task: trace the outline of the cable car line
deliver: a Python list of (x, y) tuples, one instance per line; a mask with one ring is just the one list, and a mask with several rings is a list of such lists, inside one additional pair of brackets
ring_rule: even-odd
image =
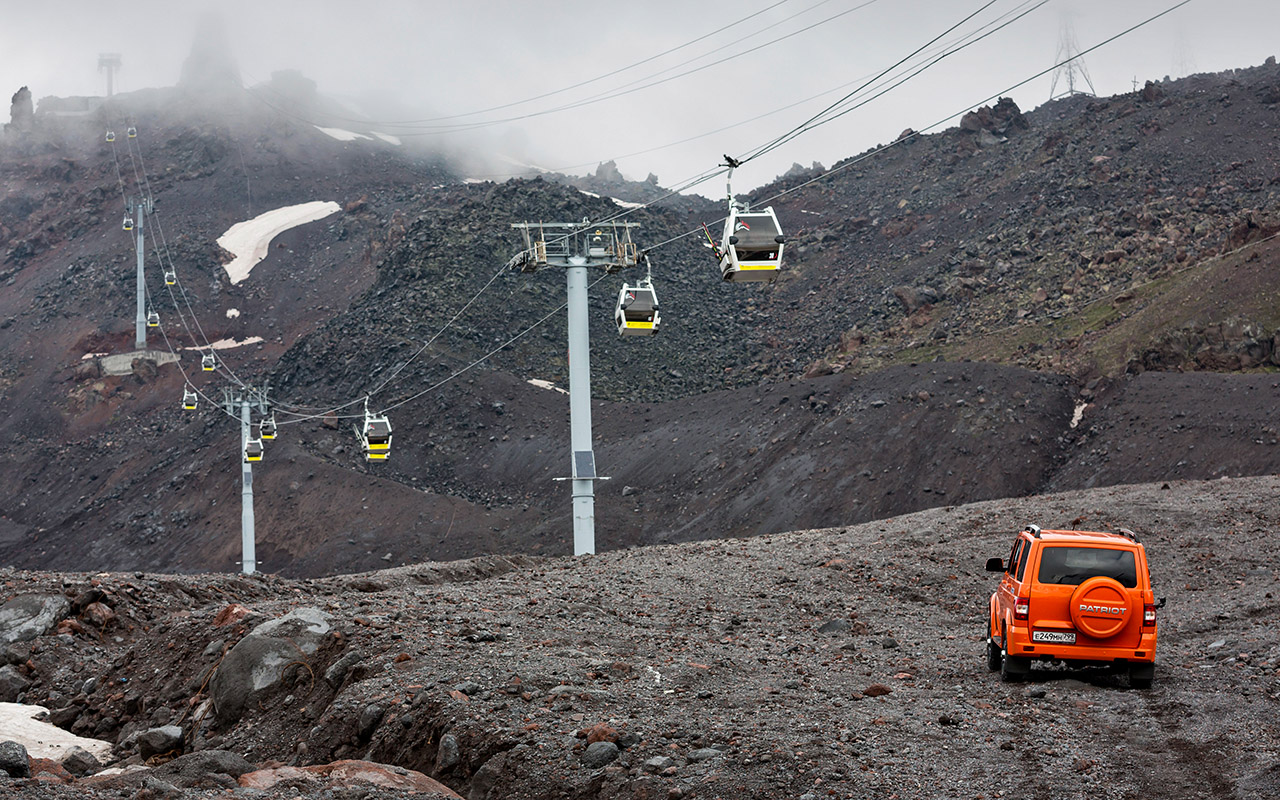
[[(1040, 0), (1037, 4), (1021, 12), (978, 37), (967, 41), (943, 52), (871, 96), (837, 112), (832, 111), (867, 87), (867, 84), (833, 104), (804, 123), (759, 149), (752, 154), (743, 158), (744, 163), (774, 150), (796, 138), (803, 133), (825, 124), (869, 103), (910, 80), (950, 56), (994, 34), (1047, 4), (1050, 0)], [(876, 79), (886, 74), (882, 72)]]
[[(824, 180), (883, 152), (912, 140), (957, 118), (962, 116), (970, 110), (995, 100), (1061, 67), (1117, 40), (1192, 2), (1192, 0), (1182, 0), (1168, 8), (1129, 27), (1065, 59), (975, 103), (967, 105), (961, 110), (946, 116), (929, 125), (916, 130), (915, 134), (875, 148), (821, 174), (757, 202), (767, 203)], [(695, 229), (650, 246), (647, 250), (654, 250), (698, 233), (702, 228)]]

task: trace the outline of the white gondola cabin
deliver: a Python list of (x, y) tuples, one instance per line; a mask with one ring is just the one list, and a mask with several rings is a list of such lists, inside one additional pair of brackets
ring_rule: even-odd
[(132, 231), (134, 228), (134, 220), (127, 214), (123, 217), (122, 228), (125, 231)]
[(202, 370), (206, 372), (211, 372), (215, 370), (216, 366), (216, 358), (213, 353), (207, 353), (202, 356), (201, 365)]
[(113, 143), (116, 137), (114, 131), (107, 131), (105, 137), (105, 141), (108, 143)]
[(651, 335), (657, 332), (661, 321), (656, 293), (650, 281), (646, 279), (636, 285), (624, 284), (620, 291), (615, 312), (615, 320), (620, 335)]
[(148, 327), (158, 327), (160, 323), (159, 313), (152, 310), (148, 312), (146, 322)]
[(130, 126), (127, 131), (127, 135), (129, 139), (135, 139), (137, 136), (137, 131), (136, 127)]
[(273, 413), (270, 417), (263, 419), (260, 424), (260, 437), (265, 440), (272, 440), (276, 438), (277, 427)]
[(734, 282), (770, 282), (776, 280), (781, 265), (785, 239), (772, 206), (756, 211), (746, 211), (734, 206), (727, 217), (720, 248), (720, 266), (723, 280)]
[(248, 463), (257, 462), (262, 460), (265, 448), (261, 439), (250, 435), (245, 441), (244, 452), (244, 461)]
[(176, 284), (176, 274), (175, 270), (171, 268), (167, 268), (164, 272), (164, 283), (171, 286)]
[(367, 460), (386, 460), (390, 452), (392, 433), (391, 423), (386, 415), (374, 415), (369, 412), (366, 398), (364, 418), (360, 426), (356, 427), (356, 433), (360, 440)]
[(182, 404), (183, 409), (188, 410), (196, 410), (198, 401), (198, 395), (190, 385), (184, 388)]

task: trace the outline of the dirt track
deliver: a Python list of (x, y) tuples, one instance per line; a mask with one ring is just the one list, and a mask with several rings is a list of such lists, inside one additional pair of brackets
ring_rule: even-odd
[[(73, 728), (92, 731), (115, 719), (121, 735), (151, 724), (164, 706), (184, 725), (189, 740), (233, 750), (258, 763), (271, 759), (311, 763), (360, 756), (425, 771), (470, 797), (990, 797), (1239, 798), (1272, 796), (1280, 787), (1280, 742), (1273, 724), (1280, 687), (1280, 578), (1274, 529), (1280, 520), (1280, 477), (1119, 487), (942, 508), (846, 528), (645, 548), (577, 559), (494, 560), (414, 567), (313, 581), (112, 575), (101, 582), (124, 619), (121, 646), (78, 638), (72, 647), (44, 638), (31, 655), (37, 682), (26, 702), (39, 702), (52, 690), (83, 709)], [(1108, 674), (1045, 672), (1024, 685), (1007, 685), (985, 670), (982, 647), (985, 600), (994, 582), (981, 568), (986, 556), (1003, 554), (1016, 527), (1034, 521), (1044, 526), (1135, 527), (1147, 544), (1156, 594), (1170, 598), (1161, 615), (1157, 678), (1152, 691), (1133, 691)], [(345, 637), (307, 664), (317, 676), (345, 653), (360, 652), (360, 665), (340, 688), (304, 680), (262, 695), (244, 720), (222, 731), (192, 726), (187, 713), (203, 673), (218, 659), (205, 646), (228, 635), (210, 621), (231, 600), (254, 609), (246, 627), (300, 605), (316, 605), (334, 614)], [(615, 762), (597, 770), (584, 767), (581, 732), (604, 722), (629, 742)], [(145, 712), (127, 715), (125, 692), (76, 696), (73, 683), (91, 675), (141, 696)], [(85, 576), (10, 573), (17, 585), (75, 592), (86, 584)], [(456, 766), (435, 772), (440, 738), (454, 735), (462, 753)], [(373, 730), (360, 733), (362, 714), (373, 704), (387, 712)], [(499, 790), (471, 794), (480, 768)], [(670, 773), (646, 771), (645, 761), (671, 757)]]

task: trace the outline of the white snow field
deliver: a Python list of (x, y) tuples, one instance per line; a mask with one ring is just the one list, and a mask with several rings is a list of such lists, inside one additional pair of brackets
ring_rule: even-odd
[(316, 201), (307, 203), (279, 208), (262, 214), (250, 220), (235, 224), (217, 239), (217, 243), (236, 257), (224, 267), (231, 282), (234, 286), (246, 279), (252, 270), (268, 253), (271, 240), (279, 234), (291, 228), (324, 218), (341, 210), (337, 202), (330, 201)]
[(49, 712), (41, 706), (4, 702), (0, 704), (0, 741), (17, 741), (27, 749), (29, 757), (59, 760), (73, 747), (81, 747), (103, 761), (109, 760), (112, 750), (112, 743), (77, 736), (50, 723), (34, 720), (35, 716)]

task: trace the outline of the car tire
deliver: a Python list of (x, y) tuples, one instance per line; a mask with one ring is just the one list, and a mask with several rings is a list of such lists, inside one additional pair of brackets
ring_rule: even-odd
[(995, 643), (994, 638), (988, 638), (986, 646), (987, 669), (991, 672), (995, 672), (1000, 671), (1003, 658), (1001, 648)]
[(1015, 683), (1024, 681), (1030, 671), (1030, 660), (1024, 657), (1012, 656), (1002, 649), (1001, 654), (1000, 672), (1001, 680), (1007, 683)]
[(1132, 665), (1129, 670), (1129, 682), (1130, 688), (1137, 690), (1149, 690), (1152, 686), (1154, 674), (1154, 664)]

